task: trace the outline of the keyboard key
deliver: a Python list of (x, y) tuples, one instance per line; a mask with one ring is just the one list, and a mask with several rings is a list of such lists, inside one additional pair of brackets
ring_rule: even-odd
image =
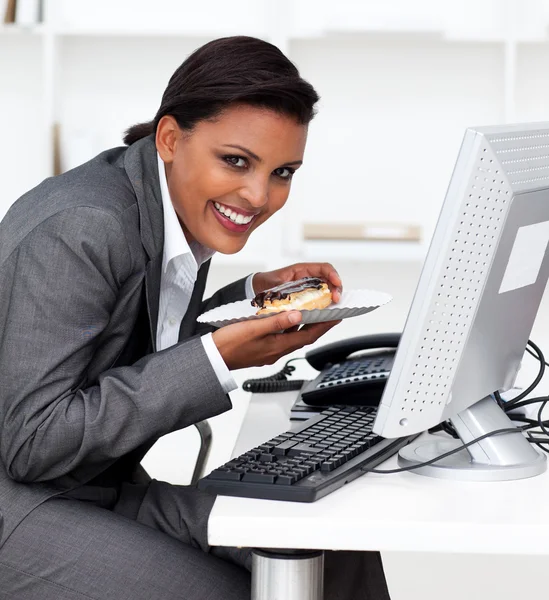
[(242, 474), (234, 471), (228, 471), (217, 469), (208, 474), (210, 478), (218, 480), (233, 481), (237, 481), (242, 478)]
[(331, 460), (321, 464), (321, 472), (329, 472), (333, 471), (336, 467), (336, 461)]
[(276, 476), (265, 473), (251, 472), (242, 475), (242, 481), (248, 482), (263, 483), (274, 483), (276, 479)]
[(288, 453), (288, 451), (299, 443), (298, 441), (292, 441), (288, 440), (288, 441), (283, 442), (277, 446), (273, 449), (273, 454), (278, 455), (284, 455)]
[(279, 485), (291, 485), (297, 482), (298, 478), (296, 476), (288, 474), (284, 474), (286, 475), (279, 475), (276, 480), (275, 483)]
[(320, 448), (316, 448), (304, 443), (300, 443), (292, 447), (289, 451), (289, 455), (292, 456), (298, 455), (302, 453), (311, 454), (315, 454), (323, 450)]

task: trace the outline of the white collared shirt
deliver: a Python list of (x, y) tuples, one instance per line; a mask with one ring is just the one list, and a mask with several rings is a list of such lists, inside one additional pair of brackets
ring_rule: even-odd
[[(194, 241), (189, 244), (186, 239), (171, 200), (167, 184), (164, 164), (157, 152), (160, 185), (163, 208), (164, 230), (164, 242), (157, 332), (156, 336), (157, 350), (163, 350), (178, 343), (180, 324), (187, 310), (197, 277), (199, 267), (216, 252)], [(236, 389), (237, 385), (219, 352), (210, 333), (201, 337), (204, 349), (223, 388), (226, 393)], [(246, 294), (248, 298), (253, 298), (255, 294), (251, 283), (253, 275), (250, 275), (246, 282)]]

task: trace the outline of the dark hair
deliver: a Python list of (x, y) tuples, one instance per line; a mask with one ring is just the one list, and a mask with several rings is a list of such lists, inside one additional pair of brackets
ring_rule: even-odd
[(156, 131), (158, 123), (163, 116), (172, 115), (182, 129), (189, 130), (199, 121), (216, 117), (230, 105), (240, 103), (267, 108), (294, 118), (301, 124), (308, 124), (314, 115), (314, 104), (319, 100), (319, 96), (311, 85), (301, 78), (295, 65), (274, 45), (256, 38), (244, 36), (219, 38), (202, 46), (192, 53), (173, 74), (163, 95), (161, 105), (153, 121), (132, 126), (124, 133), (124, 143), (128, 145)]

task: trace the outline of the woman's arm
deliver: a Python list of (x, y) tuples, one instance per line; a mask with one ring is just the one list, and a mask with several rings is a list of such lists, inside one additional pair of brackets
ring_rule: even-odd
[[(115, 312), (120, 320), (133, 318), (123, 314), (120, 291), (130, 277), (141, 276), (132, 272), (131, 258), (122, 227), (114, 216), (94, 208), (80, 207), (65, 210), (44, 221), (26, 236), (0, 266), (0, 424), (0, 456), (10, 475), (18, 481), (49, 481), (76, 471), (80, 479), (90, 478), (104, 469), (107, 464), (149, 440), (225, 411), (231, 406), (216, 377), (198, 337), (141, 359), (133, 365), (111, 369), (101, 374), (96, 385), (84, 387), (89, 366), (97, 360), (95, 353), (108, 347), (107, 328)], [(113, 336), (123, 334), (121, 327)]]

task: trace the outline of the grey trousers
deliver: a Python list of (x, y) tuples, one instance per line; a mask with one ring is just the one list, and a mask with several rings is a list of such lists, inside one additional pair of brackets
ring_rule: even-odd
[[(250, 598), (250, 578), (251, 552), (246, 549), (212, 547), (207, 544), (207, 521), (215, 498), (190, 486), (178, 486), (153, 480), (150, 484), (125, 484), (115, 505), (109, 509), (98, 507), (94, 503), (62, 497), (52, 498), (34, 510), (16, 529), (0, 550), (0, 599), (7, 600), (245, 600)], [(325, 559), (325, 600), (390, 600), (379, 553), (362, 552), (327, 552)]]

